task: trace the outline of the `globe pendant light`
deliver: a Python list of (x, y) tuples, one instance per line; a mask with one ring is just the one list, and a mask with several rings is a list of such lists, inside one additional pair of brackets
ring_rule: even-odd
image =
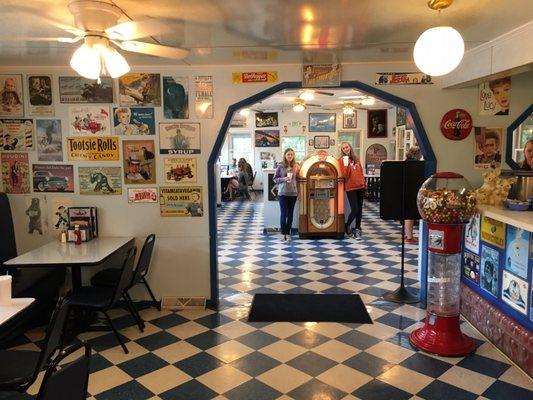
[[(459, 32), (450, 26), (438, 26), (427, 30), (419, 37), (415, 45), (413, 54), (415, 63), (420, 70), (424, 73), (431, 76), (439, 76), (444, 75), (452, 71), (458, 66), (462, 59), (464, 54), (464, 42)], [(451, 5), (453, 0), (431, 0), (427, 3), (430, 8), (438, 11)]]

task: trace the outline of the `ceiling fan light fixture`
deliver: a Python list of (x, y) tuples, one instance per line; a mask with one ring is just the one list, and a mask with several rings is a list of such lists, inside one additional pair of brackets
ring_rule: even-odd
[(355, 112), (355, 108), (353, 104), (351, 103), (346, 103), (343, 108), (343, 114), (346, 115), (353, 115)]
[(314, 99), (315, 98), (314, 93), (314, 91), (310, 90), (304, 90), (299, 96), (299, 98), (305, 101), (310, 101)]
[(375, 104), (375, 98), (371, 97), (365, 97), (361, 102), (362, 105), (367, 106), (371, 106)]
[(70, 61), (70, 66), (80, 75), (86, 78), (91, 79), (99, 79), (102, 67), (100, 54), (96, 48), (85, 43), (84, 43), (74, 52)]
[(117, 78), (125, 74), (130, 71), (130, 67), (126, 60), (118, 51), (111, 47), (106, 47), (101, 50), (101, 55), (104, 62), (105, 68), (111, 78)]
[(293, 111), (296, 112), (303, 112), (306, 108), (304, 104), (300, 103), (297, 103), (293, 105)]
[(250, 112), (250, 109), (246, 108), (244, 108), (239, 111), (239, 115), (245, 117), (249, 116)]

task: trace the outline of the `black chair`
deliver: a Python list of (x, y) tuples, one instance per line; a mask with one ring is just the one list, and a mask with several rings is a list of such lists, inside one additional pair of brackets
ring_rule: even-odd
[(113, 324), (111, 319), (108, 314), (108, 310), (114, 307), (123, 295), (124, 292), (132, 280), (134, 263), (136, 252), (136, 247), (132, 247), (128, 251), (119, 274), (119, 278), (115, 284), (115, 287), (103, 287), (85, 286), (78, 289), (72, 295), (70, 301), (71, 308), (80, 311), (94, 312), (96, 313), (100, 312), (104, 315), (105, 321), (116, 337), (126, 354), (129, 352), (124, 342)]
[(26, 391), (36, 379), (39, 373), (50, 360), (56, 351), (62, 349), (62, 338), (69, 307), (69, 300), (66, 298), (61, 298), (58, 302), (56, 308), (52, 314), (49, 325), (46, 330), (46, 336), (40, 352), (30, 351), (8, 350), (0, 351), (0, 390)]
[(253, 174), (253, 175), (249, 184), (249, 191), (255, 194), (256, 194), (255, 189), (254, 190), (253, 186), (257, 173), (257, 171), (256, 170)]

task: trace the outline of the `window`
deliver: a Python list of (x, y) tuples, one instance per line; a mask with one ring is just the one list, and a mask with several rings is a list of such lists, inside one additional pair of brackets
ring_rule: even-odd
[(238, 160), (241, 158), (245, 158), (249, 163), (252, 161), (251, 152), (251, 134), (231, 134), (230, 141), (230, 147), (229, 151), (230, 159), (235, 158)]
[(281, 138), (281, 149), (283, 154), (285, 149), (289, 148), (293, 149), (295, 153), (295, 157), (297, 161), (301, 161), (305, 158), (306, 154), (306, 136), (286, 136)]

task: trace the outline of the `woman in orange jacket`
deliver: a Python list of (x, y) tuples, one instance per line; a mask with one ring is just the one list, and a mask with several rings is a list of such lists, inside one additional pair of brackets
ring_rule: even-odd
[(347, 142), (341, 143), (341, 156), (339, 161), (345, 180), (344, 185), (350, 207), (350, 213), (344, 227), (348, 236), (352, 236), (350, 225), (355, 219), (355, 232), (354, 236), (356, 240), (362, 240), (362, 234), (361, 225), (363, 205), (363, 200), (366, 184), (361, 163), (359, 158), (355, 153), (351, 145)]

